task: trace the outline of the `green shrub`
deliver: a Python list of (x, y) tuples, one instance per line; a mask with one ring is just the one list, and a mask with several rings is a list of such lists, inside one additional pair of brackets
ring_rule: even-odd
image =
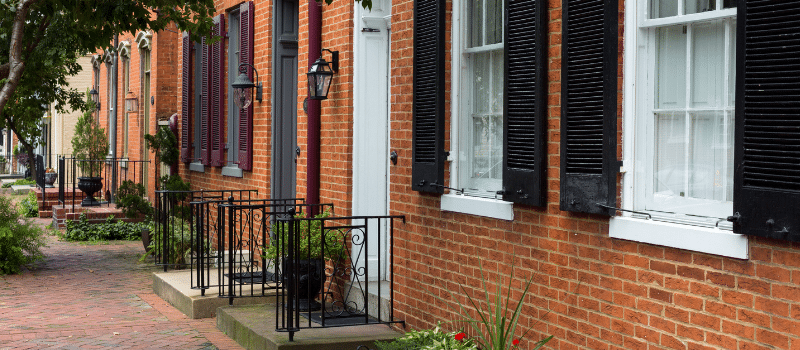
[(122, 210), (124, 215), (129, 218), (134, 218), (141, 214), (145, 216), (149, 216), (153, 214), (153, 209), (149, 202), (144, 199), (145, 189), (143, 185), (139, 183), (135, 183), (130, 180), (124, 180), (119, 187), (117, 195), (117, 208)]
[(38, 217), (38, 202), (34, 191), (30, 191), (26, 197), (19, 203), (19, 208), (20, 214), (26, 217)]
[(401, 337), (389, 342), (375, 342), (376, 350), (417, 350), (421, 349), (438, 350), (450, 349), (457, 350), (467, 350), (478, 349), (471, 339), (467, 338), (464, 333), (458, 332), (443, 332), (438, 324), (434, 329), (407, 332)]
[(81, 214), (79, 221), (68, 221), (66, 230), (61, 236), (62, 239), (69, 241), (92, 241), (115, 240), (126, 240), (131, 241), (140, 239), (142, 228), (146, 227), (148, 223), (131, 223), (118, 220), (111, 216), (101, 223), (89, 223), (85, 214)]
[[(188, 221), (174, 216), (167, 219), (169, 229), (166, 233), (168, 235), (166, 246), (163, 242), (165, 233), (163, 229), (155, 230), (154, 224), (150, 222), (151, 241), (150, 245), (147, 249), (147, 253), (141, 257), (140, 261), (144, 261), (149, 256), (153, 256), (157, 257), (162, 261), (166, 261), (171, 264), (185, 264), (188, 256), (190, 256), (194, 248), (192, 245), (190, 225)], [(204, 242), (204, 250), (208, 250), (208, 242)], [(165, 247), (169, 256), (164, 257)]]
[(35, 185), (36, 183), (35, 181), (28, 178), (23, 178), (25, 179), (19, 179), (12, 183), (6, 183), (2, 185), (2, 188), (9, 188), (13, 185)]
[(16, 273), (19, 273), (22, 266), (30, 264), (43, 259), (44, 256), (40, 248), (45, 246), (44, 241), (44, 231), (39, 227), (34, 225), (32, 221), (21, 217), (8, 198), (4, 197), (0, 197), (0, 275)]

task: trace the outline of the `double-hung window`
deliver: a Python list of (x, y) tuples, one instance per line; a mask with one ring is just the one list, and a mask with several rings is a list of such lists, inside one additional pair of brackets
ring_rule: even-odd
[(454, 2), (453, 27), (453, 46), (451, 110), (451, 139), (450, 166), (452, 187), (464, 191), (445, 195), (442, 201), (442, 209), (446, 210), (507, 219), (513, 218), (511, 203), (502, 201), (503, 159), (503, 114), (505, 66), (504, 53), (504, 9), (503, 0), (469, 0)]
[(747, 257), (746, 239), (730, 233), (730, 223), (725, 219), (733, 213), (736, 56), (736, 0), (720, 0), (640, 0), (631, 2), (626, 11), (629, 17), (628, 24), (636, 24), (637, 29), (629, 35), (626, 57), (626, 73), (626, 97), (625, 130), (625, 157), (626, 171), (623, 190), (623, 203), (627, 209), (647, 213), (648, 222), (663, 229), (642, 229), (639, 222), (612, 220), (611, 236), (736, 257)]
[[(445, 0), (416, 0), (415, 4), (413, 141), (412, 190), (437, 194), (446, 193), (441, 199), (441, 210), (485, 216), (509, 220), (513, 218), (512, 202), (544, 206), (544, 188), (546, 112), (546, 1), (463, 0), (453, 2), (452, 21), (445, 24)], [(449, 104), (450, 137), (449, 150), (444, 140), (445, 104), (448, 100)], [(445, 25), (451, 28), (450, 62), (446, 62)], [(450, 66), (449, 101), (445, 95), (448, 83), (444, 73), (446, 64)], [(449, 181), (444, 179), (445, 161), (449, 161)]]
[(464, 10), (462, 21), (454, 21), (461, 44), (460, 51), (460, 64), (453, 74), (458, 74), (459, 94), (452, 102), (459, 105), (452, 117), (456, 126), (453, 139), (457, 139), (457, 153), (453, 154), (457, 188), (463, 188), (466, 194), (482, 197), (495, 198), (502, 189), (503, 149), (503, 84), (505, 67), (503, 45), (503, 0), (470, 0), (462, 2)]

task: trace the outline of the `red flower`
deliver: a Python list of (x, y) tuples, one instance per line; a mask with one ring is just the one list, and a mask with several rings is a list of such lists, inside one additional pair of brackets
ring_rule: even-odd
[(455, 335), (455, 340), (460, 341), (462, 341), (466, 336), (466, 334), (462, 332)]
[(512, 342), (513, 345), (515, 346), (519, 345), (520, 341), (519, 339), (514, 339)]

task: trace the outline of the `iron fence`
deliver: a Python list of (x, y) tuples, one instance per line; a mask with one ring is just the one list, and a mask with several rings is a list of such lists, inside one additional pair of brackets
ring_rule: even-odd
[(403, 323), (394, 319), (393, 259), (392, 244), (395, 219), (405, 220), (404, 216), (366, 216), (301, 218), (290, 214), (279, 218), (274, 228), (273, 242), (276, 252), (272, 265), (281, 267), (280, 283), (276, 283), (276, 331), (289, 332), (289, 339), (293, 340), (294, 334), (304, 328), (337, 327), (359, 325)]
[[(286, 199), (235, 200), (193, 203), (198, 210), (191, 209), (196, 218), (194, 231), (197, 237), (195, 242), (212, 242), (206, 247), (199, 244), (198, 248), (207, 248), (199, 254), (192, 272), (192, 288), (201, 289), (204, 296), (205, 289), (217, 287), (219, 297), (228, 298), (231, 305), (235, 298), (266, 295), (265, 291), (274, 288), (281, 273), (277, 266), (270, 264), (271, 260), (264, 257), (265, 249), (272, 240), (271, 228), (278, 218), (288, 216), (292, 212), (311, 212), (317, 210), (333, 210), (332, 204), (305, 204), (302, 198)], [(216, 220), (210, 219), (216, 211)]]
[[(170, 268), (177, 269), (183, 269), (190, 268), (194, 261), (204, 250), (199, 248), (204, 247), (211, 241), (203, 241), (195, 242), (193, 233), (196, 226), (191, 203), (222, 201), (233, 196), (234, 200), (250, 200), (257, 196), (257, 190), (253, 189), (245, 190), (219, 190), (215, 191), (207, 190), (173, 191), (163, 190), (155, 191), (155, 207), (153, 231), (151, 235), (149, 251), (152, 256), (156, 265), (163, 266), (164, 272)], [(214, 213), (203, 220), (217, 220), (216, 211)], [(197, 211), (202, 208), (196, 207)]]
[(69, 202), (74, 212), (75, 201), (85, 197), (79, 190), (78, 185), (80, 177), (102, 177), (100, 194), (101, 200), (97, 202), (101, 206), (110, 206), (114, 201), (117, 189), (123, 181), (130, 180), (136, 183), (142, 183), (146, 175), (143, 170), (145, 162), (149, 165), (150, 161), (133, 160), (125, 158), (83, 159), (62, 156), (58, 158), (58, 164), (57, 168), (58, 196), (59, 201), (62, 205)]

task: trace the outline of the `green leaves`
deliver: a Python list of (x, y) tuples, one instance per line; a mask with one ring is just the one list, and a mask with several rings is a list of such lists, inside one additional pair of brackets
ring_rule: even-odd
[(100, 127), (99, 122), (94, 118), (93, 113), (95, 110), (94, 105), (87, 92), (86, 97), (86, 110), (76, 123), (75, 133), (72, 139), (73, 153), (74, 157), (78, 159), (78, 164), (81, 169), (82, 176), (100, 176), (100, 171), (104, 163), (99, 160), (104, 160), (108, 152), (109, 148), (108, 138), (105, 133), (104, 129)]
[(19, 273), (22, 266), (34, 263), (45, 258), (40, 249), (45, 246), (44, 241), (44, 231), (33, 223), (30, 219), (22, 218), (12, 204), (9, 198), (5, 197), (0, 197), (0, 275)]

